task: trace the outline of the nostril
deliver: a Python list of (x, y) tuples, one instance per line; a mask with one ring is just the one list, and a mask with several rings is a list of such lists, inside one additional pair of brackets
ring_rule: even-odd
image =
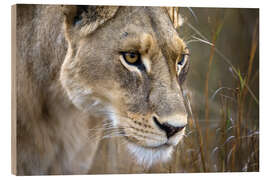
[(158, 120), (156, 116), (153, 116), (153, 119), (156, 125), (160, 128), (162, 128), (162, 125)]
[(186, 125), (182, 126), (178, 126), (178, 127), (171, 125), (168, 123), (160, 123), (157, 118), (158, 117), (153, 116), (153, 120), (158, 127), (162, 130), (166, 132), (167, 138), (169, 138), (178, 132), (182, 130), (185, 126)]

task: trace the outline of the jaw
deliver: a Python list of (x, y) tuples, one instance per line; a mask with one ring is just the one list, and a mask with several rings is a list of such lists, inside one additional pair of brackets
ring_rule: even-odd
[(137, 163), (147, 168), (158, 162), (166, 162), (169, 160), (170, 160), (173, 150), (173, 146), (165, 145), (158, 147), (150, 148), (152, 147), (145, 147), (137, 145), (131, 142), (130, 141), (127, 145), (127, 147), (129, 151), (134, 157)]

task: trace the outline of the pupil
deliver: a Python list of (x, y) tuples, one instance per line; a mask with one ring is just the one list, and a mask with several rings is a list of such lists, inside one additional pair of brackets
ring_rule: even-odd
[(129, 57), (130, 55), (130, 58), (135, 58), (136, 55), (134, 53), (130, 53)]
[(183, 55), (179, 63), (177, 64), (183, 65), (185, 57), (185, 55)]

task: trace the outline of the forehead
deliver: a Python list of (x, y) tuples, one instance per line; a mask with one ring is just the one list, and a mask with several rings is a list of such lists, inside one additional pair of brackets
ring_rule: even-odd
[(120, 37), (119, 41), (127, 39), (137, 38), (143, 33), (150, 34), (162, 47), (165, 44), (169, 44), (175, 47), (170, 48), (176, 49), (180, 49), (184, 45), (183, 41), (179, 38), (178, 34), (174, 28), (172, 23), (165, 8), (155, 7), (123, 7), (119, 12), (124, 16), (120, 16), (121, 22), (119, 26), (119, 32)]
[[(140, 38), (142, 34), (150, 34), (157, 46), (161, 49), (165, 49), (169, 51), (176, 52), (174, 51), (180, 52), (183, 48), (184, 42), (179, 38), (178, 34), (174, 28), (166, 9), (158, 7), (120, 7), (115, 17), (113, 18), (97, 31), (95, 32), (95, 36), (88, 37), (93, 40), (92, 42), (98, 41), (102, 43), (95, 44), (89, 43), (88, 45), (92, 47), (101, 46), (105, 49), (109, 44), (111, 51), (116, 47), (121, 47), (125, 45), (124, 41), (130, 41), (135, 45), (141, 43)], [(172, 52), (167, 52), (170, 54)]]
[(156, 28), (160, 28), (161, 27), (156, 27), (157, 24), (162, 24), (163, 30), (167, 29), (167, 33), (171, 34), (175, 33), (171, 31), (171, 28), (173, 28), (171, 21), (165, 8), (159, 7), (121, 7), (119, 10), (119, 18), (121, 18), (121, 23), (122, 27), (126, 27), (127, 29), (132, 31), (132, 30), (136, 31), (136, 29), (141, 29), (142, 27), (144, 31), (152, 30)]

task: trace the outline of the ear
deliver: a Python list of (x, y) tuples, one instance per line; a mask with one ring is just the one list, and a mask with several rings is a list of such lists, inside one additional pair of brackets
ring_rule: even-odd
[(66, 37), (69, 42), (73, 44), (77, 41), (77, 39), (90, 34), (96, 30), (99, 26), (103, 24), (110, 19), (114, 17), (119, 7), (115, 6), (95, 6), (79, 5), (75, 6), (71, 5), (63, 5), (62, 7), (62, 11), (65, 19), (64, 20), (64, 24)]

